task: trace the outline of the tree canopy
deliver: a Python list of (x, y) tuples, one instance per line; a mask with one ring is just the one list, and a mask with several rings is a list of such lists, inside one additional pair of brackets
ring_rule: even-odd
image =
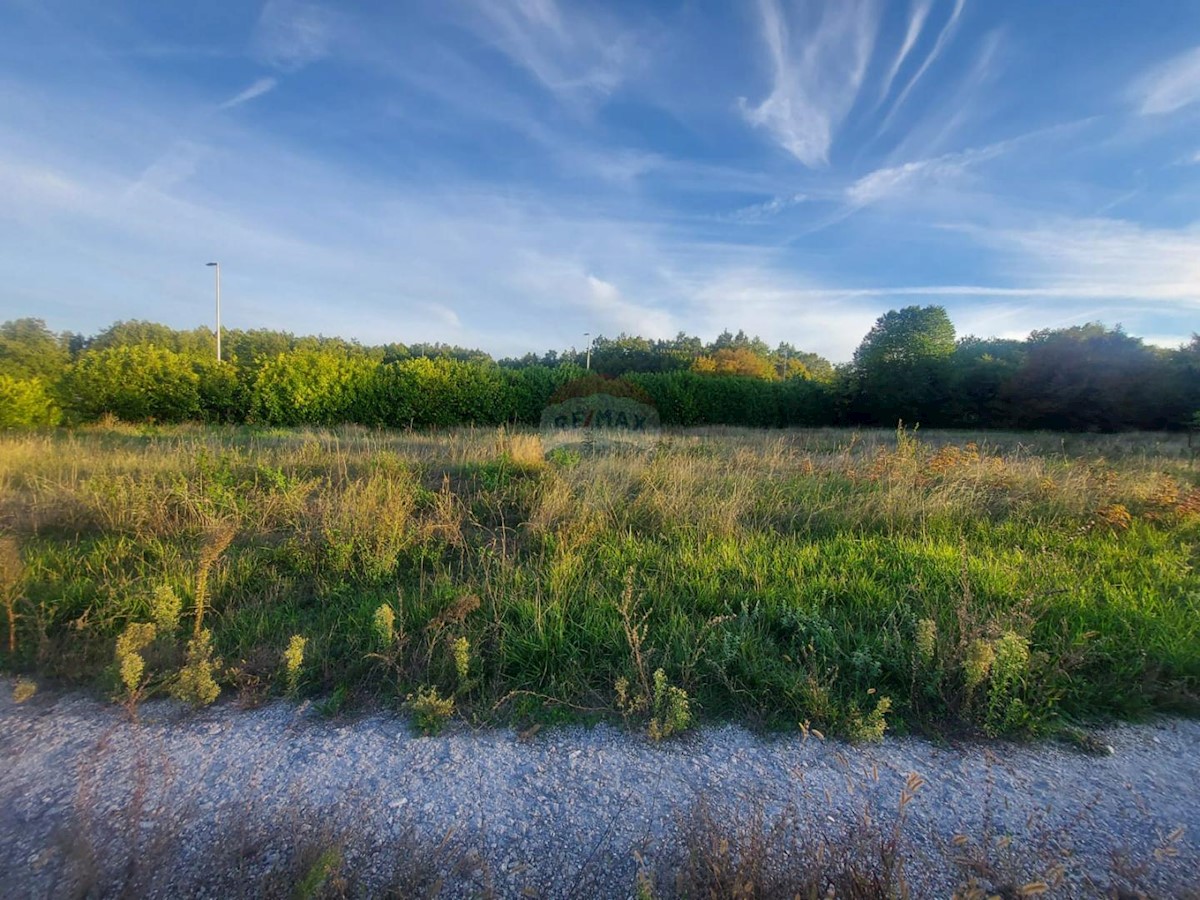
[[(625, 335), (595, 338), (590, 373), (597, 378), (624, 378), (657, 405), (664, 425), (732, 424), (753, 426), (922, 424), (929, 426), (1087, 430), (1188, 428), (1200, 410), (1200, 334), (1176, 349), (1162, 349), (1099, 322), (1032, 333), (1026, 340), (960, 338), (942, 306), (912, 306), (881, 315), (847, 365), (834, 367), (826, 359), (782, 342), (772, 349), (761, 338), (725, 331), (710, 342), (681, 333), (667, 340)], [(262, 329), (225, 331), (223, 361), (216, 361), (214, 335), (207, 329), (176, 330), (154, 322), (119, 321), (92, 337), (53, 333), (41, 319), (23, 318), (0, 324), (0, 427), (40, 427), (93, 420), (108, 414), (132, 421), (246, 422), (283, 425), (357, 423), (398, 427), (536, 422), (554, 392), (585, 373), (586, 347), (495, 361), (482, 351), (445, 344), (413, 342), (369, 346), (335, 337), (298, 335)]]

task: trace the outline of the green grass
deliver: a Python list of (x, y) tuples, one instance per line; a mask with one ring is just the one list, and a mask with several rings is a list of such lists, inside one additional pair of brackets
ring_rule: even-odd
[[(419, 432), (110, 427), (0, 437), (0, 514), (8, 560), (0, 584), (0, 666), (119, 691), (113, 657), (117, 636), (131, 623), (151, 621), (150, 598), (166, 583), (185, 601), (181, 626), (148, 648), (142, 696), (171, 687), (195, 627), (212, 630), (221, 685), (256, 697), (289, 691), (282, 653), (296, 634), (308, 640), (296, 687), (300, 693), (398, 704), (420, 688), (435, 687), (470, 718), (619, 714), (613, 688), (621, 678), (645, 691), (656, 668), (687, 694), (693, 713), (794, 729), (800, 722), (862, 738), (875, 733), (887, 697), (889, 727), (1035, 734), (1094, 718), (1196, 709), (1200, 685), (1200, 476), (1182, 438), (1158, 435), (1085, 436), (715, 429), (667, 434), (654, 454), (545, 455), (536, 434), (486, 430)], [(195, 622), (198, 570), (214, 533), (231, 524), (237, 535), (213, 563), (201, 621)], [(382, 638), (375, 625), (382, 604), (393, 609), (394, 631)], [(453, 645), (464, 637), (470, 649), (466, 675), (456, 665)]]

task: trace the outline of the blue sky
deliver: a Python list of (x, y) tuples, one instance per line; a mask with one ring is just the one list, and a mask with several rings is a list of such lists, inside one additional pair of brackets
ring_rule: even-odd
[(1161, 344), (1178, 344), (1200, 327), (1200, 3), (1189, 1), (1059, 3), (1025, 0), (880, 0), (575, 3), (559, 0), (336, 3), (305, 0), (191, 3), (3, 0), (0, 16), (0, 318), (37, 314), (55, 328), (94, 331), (119, 318), (146, 318), (185, 328), (210, 322), (211, 258), (222, 261), (224, 324), (341, 335), (369, 342), (443, 340), (506, 355), (583, 344), (582, 332), (671, 336), (680, 329), (707, 338), (738, 327), (845, 361), (878, 314), (913, 302), (945, 304), (962, 334), (1010, 336), (1099, 319)]

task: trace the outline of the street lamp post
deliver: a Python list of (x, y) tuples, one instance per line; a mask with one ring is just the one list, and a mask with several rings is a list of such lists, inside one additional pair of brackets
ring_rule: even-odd
[(221, 343), (220, 300), (220, 269), (219, 262), (210, 262), (205, 265), (209, 267), (214, 267), (215, 271), (215, 311), (216, 333), (216, 354), (218, 362), (222, 360)]
[(585, 332), (584, 337), (589, 339), (587, 343), (586, 354), (586, 361), (585, 370), (590, 372), (590, 364), (591, 346), (590, 333)]

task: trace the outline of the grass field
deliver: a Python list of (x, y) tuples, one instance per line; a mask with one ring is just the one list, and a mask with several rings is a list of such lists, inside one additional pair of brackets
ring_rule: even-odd
[(362, 702), (407, 703), (421, 724), (434, 731), (449, 714), (480, 722), (621, 714), (662, 737), (703, 716), (732, 717), (773, 727), (813, 727), (864, 740), (893, 729), (978, 729), (991, 734), (1036, 734), (1095, 718), (1198, 708), (1200, 679), (1200, 472), (1183, 436), (713, 430), (666, 433), (654, 453), (596, 454), (544, 450), (536, 433), (474, 429), (439, 433), (112, 426), (0, 437), (0, 660), (8, 671), (93, 685), (130, 702), (163, 690), (200, 704), (224, 693), (252, 703), (274, 693), (314, 697), (331, 713)]

